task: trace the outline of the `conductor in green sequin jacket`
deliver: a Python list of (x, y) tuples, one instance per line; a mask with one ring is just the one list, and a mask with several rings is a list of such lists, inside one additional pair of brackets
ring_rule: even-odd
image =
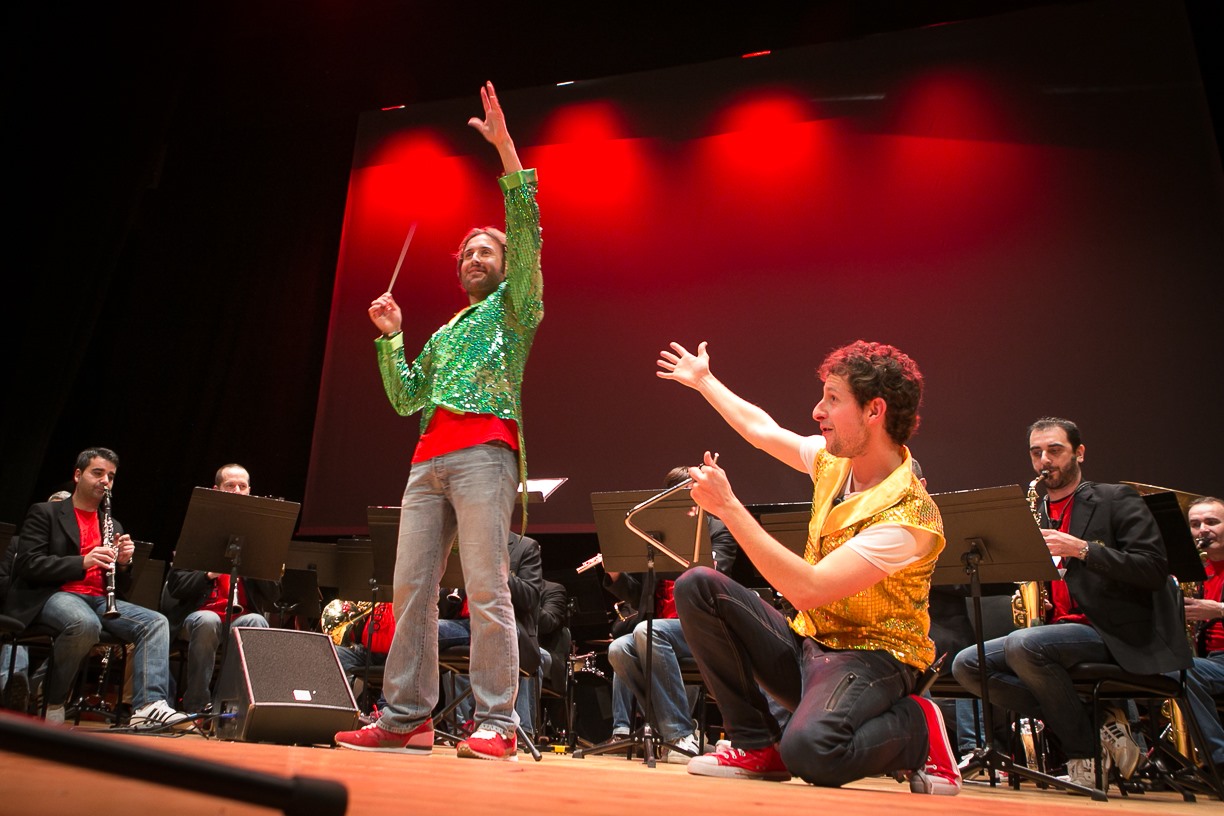
[(358, 731), (336, 734), (338, 746), (360, 750), (429, 753), (434, 743), (431, 715), (438, 698), (437, 588), (454, 541), (463, 564), (472, 627), (470, 672), (475, 700), (476, 731), (456, 748), (460, 756), (511, 760), (517, 755), (515, 700), (519, 662), (515, 620), (508, 584), (509, 564), (506, 543), (518, 485), (525, 477), (521, 395), (524, 366), (543, 312), (536, 172), (521, 165), (491, 82), (480, 91), (485, 116), (467, 122), (497, 149), (506, 173), (498, 180), (505, 199), (506, 233), (490, 226), (473, 229), (462, 240), (456, 257), (459, 283), (469, 304), (434, 333), (417, 357), (409, 363), (403, 346), (402, 311), (388, 291), (370, 304), (369, 317), (382, 334), (375, 341), (379, 369), (390, 404), (403, 417), (421, 411), (421, 432), (403, 497), (394, 582), (395, 634), (386, 662), (384, 687), (387, 703), (376, 723)]

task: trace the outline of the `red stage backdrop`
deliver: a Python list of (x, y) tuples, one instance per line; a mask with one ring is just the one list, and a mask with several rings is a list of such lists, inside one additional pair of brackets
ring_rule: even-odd
[[(807, 49), (501, 95), (523, 162), (539, 169), (546, 313), (526, 372), (525, 431), (531, 476), (569, 478), (546, 504), (532, 506), (530, 528), (540, 532), (593, 530), (590, 492), (661, 487), (667, 470), (718, 450), (740, 497), (747, 502), (803, 501), (811, 482), (741, 443), (696, 393), (655, 377), (656, 354), (670, 342), (709, 343), (714, 373), (791, 429), (815, 432), (810, 413), (820, 391), (814, 371), (829, 349), (859, 338), (894, 343), (917, 359), (928, 380), (922, 426), (911, 445), (937, 492), (1028, 481), (1025, 427), (1044, 413), (1069, 416), (1083, 425), (1096, 480), (1129, 479), (1206, 492), (1218, 476), (1206, 465), (1141, 452), (1153, 443), (1151, 423), (1219, 427), (1211, 405), (1191, 390), (1201, 366), (1188, 352), (1211, 345), (1215, 326), (1191, 318), (1208, 285), (1218, 305), (1222, 247), (1221, 174), (1187, 30), (1176, 4), (1133, 2), (1053, 7)], [(405, 342), (412, 353), (464, 303), (450, 256), (468, 226), (502, 222), (496, 155), (464, 122), (481, 111), (476, 87), (468, 99), (368, 114), (359, 122), (301, 530), (306, 536), (363, 533), (367, 505), (398, 504), (417, 436), (418, 417), (400, 418), (388, 406), (377, 373), (367, 304), (386, 288), (409, 226), (419, 225), (393, 292), (405, 311)], [(1212, 433), (1206, 462), (1221, 461), (1221, 441)]]

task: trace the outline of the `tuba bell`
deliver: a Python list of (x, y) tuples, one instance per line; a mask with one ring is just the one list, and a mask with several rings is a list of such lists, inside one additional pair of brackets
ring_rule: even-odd
[(327, 604), (322, 611), (320, 624), (321, 630), (330, 636), (334, 645), (338, 647), (344, 645), (349, 633), (350, 627), (370, 614), (374, 608), (372, 602), (356, 601), (351, 601), (340, 599), (334, 599)]

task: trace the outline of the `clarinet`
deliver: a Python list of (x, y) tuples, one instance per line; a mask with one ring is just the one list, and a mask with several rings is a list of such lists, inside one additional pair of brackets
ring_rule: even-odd
[[(116, 585), (117, 553), (116, 549), (116, 561), (112, 561), (106, 573), (106, 607), (102, 617), (108, 619), (118, 618), (121, 614), (116, 607)], [(109, 487), (105, 489), (100, 509), (102, 516), (102, 532), (103, 544), (109, 548), (114, 549), (114, 523), (111, 508), (111, 492)]]

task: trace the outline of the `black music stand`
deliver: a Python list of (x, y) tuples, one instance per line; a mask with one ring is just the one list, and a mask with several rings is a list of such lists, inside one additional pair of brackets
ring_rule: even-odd
[(282, 577), (280, 598), (275, 605), (280, 619), (278, 623), (285, 629), (286, 617), (298, 617), (317, 621), (321, 616), (321, 601), (318, 574), (315, 569), (286, 569)]
[(1060, 577), (1021, 486), (1006, 486), (931, 495), (943, 518), (946, 545), (936, 564), (932, 578), (932, 585), (964, 583), (964, 574), (970, 576), (984, 724), (988, 744), (974, 749), (964, 769), (986, 768), (991, 787), (996, 784), (996, 772), (1005, 771), (1014, 779), (1024, 777), (1041, 784), (1087, 795), (1098, 801), (1108, 801), (1104, 792), (1064, 780), (1017, 763), (1011, 757), (998, 753), (992, 745), (993, 725), (987, 678), (981, 605), (981, 584), (1056, 580)]
[(232, 493), (197, 486), (193, 491), (173, 560), (173, 568), (218, 573), (230, 573), (230, 601), (227, 605), (220, 665), (224, 665), (233, 613), (237, 604), (238, 577), (280, 581), (300, 508), (299, 504), (282, 500)]
[[(380, 586), (375, 567), (375, 549), (378, 543), (372, 538), (351, 538), (339, 541), (334, 545), (337, 550), (337, 597), (348, 599), (368, 598), (369, 608), (359, 616), (366, 619), (366, 626), (376, 619), (375, 610), (381, 601), (390, 601), (390, 582)], [(369, 711), (375, 701), (368, 699), (370, 692), (370, 672), (374, 658), (370, 649), (372, 637), (358, 638), (357, 642), (365, 641), (365, 660), (362, 664), (361, 677), (361, 711)], [(357, 623), (355, 618), (348, 623)]]
[(639, 612), (647, 623), (647, 645), (644, 666), (645, 690), (643, 704), (643, 725), (624, 739), (614, 740), (599, 746), (574, 751), (575, 758), (615, 751), (625, 746), (640, 746), (646, 766), (653, 768), (656, 764), (655, 743), (687, 755), (687, 751), (654, 736), (652, 724), (652, 667), (655, 584), (655, 551), (661, 551), (668, 559), (662, 574), (677, 574), (693, 566), (713, 566), (710, 536), (704, 512), (695, 506), (687, 492), (692, 480), (687, 480), (661, 491), (631, 491), (615, 493), (592, 493), (592, 503), (605, 571), (637, 572), (645, 558), (646, 576), (643, 582)]
[(130, 571), (130, 581), (121, 600), (154, 610), (158, 609), (163, 585), (165, 580), (164, 569), (165, 565), (163, 561), (150, 558), (155, 545), (150, 542), (133, 540), (134, 550)]
[(1143, 493), (1142, 498), (1155, 519), (1165, 546), (1169, 571), (1179, 583), (1189, 583), (1205, 581), (1207, 576), (1176, 491)]

